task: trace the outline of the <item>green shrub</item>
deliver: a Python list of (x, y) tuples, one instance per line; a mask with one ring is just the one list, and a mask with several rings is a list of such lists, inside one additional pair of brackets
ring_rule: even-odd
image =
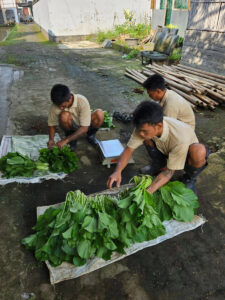
[(145, 24), (135, 24), (131, 26), (128, 26), (127, 24), (124, 24), (115, 26), (114, 31), (108, 31), (106, 32), (100, 31), (97, 36), (97, 42), (101, 43), (102, 42), (106, 39), (112, 40), (113, 39), (120, 37), (120, 35), (124, 35), (129, 34), (131, 37), (136, 38), (142, 39), (144, 37), (150, 32), (150, 26)]
[(172, 61), (176, 61), (180, 60), (181, 56), (181, 48), (175, 48), (172, 53), (169, 57), (169, 60)]
[(126, 57), (126, 59), (136, 58), (138, 55), (140, 51), (136, 49), (133, 49), (133, 51), (132, 49)]
[(180, 36), (179, 37), (177, 41), (176, 46), (177, 47), (182, 47), (183, 45), (184, 38)]
[(111, 40), (115, 38), (116, 36), (115, 32), (111, 31), (107, 31), (107, 32), (100, 31), (99, 33), (98, 31), (97, 38), (97, 42), (101, 43), (106, 39), (107, 39)]

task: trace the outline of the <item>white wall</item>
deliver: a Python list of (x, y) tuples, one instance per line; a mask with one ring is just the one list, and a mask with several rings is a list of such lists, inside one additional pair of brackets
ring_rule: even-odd
[(16, 1), (14, 0), (0, 0), (0, 4), (1, 8), (4, 8), (2, 9), (7, 8), (5, 9), (9, 8), (13, 8), (16, 7)]
[(149, 21), (150, 9), (150, 0), (75, 0), (41, 0), (33, 6), (34, 18), (35, 22), (41, 26), (47, 32), (51, 31), (56, 36), (63, 36), (86, 35), (97, 33), (97, 32), (112, 29), (114, 25), (121, 24), (125, 21), (123, 10), (128, 9), (135, 12), (135, 20), (142, 23)]
[(46, 32), (49, 32), (51, 29), (49, 14), (48, 3), (48, 1), (44, 1), (42, 0), (38, 2), (33, 6), (33, 13), (35, 22), (41, 26)]

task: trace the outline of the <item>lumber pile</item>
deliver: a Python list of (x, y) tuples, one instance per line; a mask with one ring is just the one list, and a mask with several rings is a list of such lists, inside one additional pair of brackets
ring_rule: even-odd
[(166, 82), (167, 87), (172, 90), (179, 94), (188, 101), (195, 110), (199, 107), (207, 108), (213, 111), (217, 106), (225, 104), (225, 76), (219, 75), (194, 68), (182, 65), (177, 65), (171, 66), (154, 64), (152, 65), (148, 65), (140, 71), (135, 70), (126, 68), (125, 76), (130, 78), (141, 84), (149, 77), (154, 74), (159, 74), (163, 76)]

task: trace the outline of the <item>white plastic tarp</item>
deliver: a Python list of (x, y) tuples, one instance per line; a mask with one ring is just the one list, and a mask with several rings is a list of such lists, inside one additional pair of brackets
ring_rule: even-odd
[[(106, 261), (100, 258), (96, 257), (89, 260), (84, 266), (78, 267), (64, 261), (60, 266), (56, 267), (52, 267), (48, 261), (45, 261), (50, 273), (50, 280), (51, 284), (59, 283), (59, 282), (79, 277), (83, 275), (91, 272), (108, 265), (112, 263), (122, 259), (143, 249), (149, 247), (153, 246), (187, 231), (193, 230), (198, 227), (204, 224), (206, 221), (204, 217), (198, 216), (196, 215), (192, 221), (193, 222), (180, 222), (173, 220), (163, 222), (166, 229), (166, 234), (157, 238), (153, 240), (141, 243), (137, 243), (133, 244), (130, 248), (126, 249), (125, 248), (126, 254), (113, 253), (110, 260)], [(106, 190), (96, 194), (110, 194), (116, 195), (117, 193), (125, 188), (132, 186), (130, 185), (124, 185), (119, 188), (115, 188), (111, 190)], [(37, 217), (42, 214), (43, 214), (46, 209), (51, 206), (44, 206), (42, 207), (37, 207)], [(57, 207), (61, 204), (50, 205), (53, 207)]]
[[(0, 147), (0, 158), (5, 155), (9, 152), (18, 152), (23, 155), (27, 155), (33, 160), (37, 160), (39, 156), (39, 149), (46, 148), (48, 140), (48, 135), (37, 135), (33, 136), (3, 136)], [(62, 179), (67, 175), (64, 173), (54, 173), (48, 172), (42, 175), (39, 173), (29, 178), (22, 177), (8, 178), (3, 178), (0, 171), (0, 185), (5, 185), (12, 182), (25, 183), (38, 183), (44, 180), (55, 179)], [(55, 142), (60, 140), (58, 133), (55, 137)]]

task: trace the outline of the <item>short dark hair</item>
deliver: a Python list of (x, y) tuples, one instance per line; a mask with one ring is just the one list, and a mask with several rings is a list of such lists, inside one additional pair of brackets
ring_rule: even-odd
[(139, 128), (144, 124), (147, 123), (151, 125), (155, 125), (161, 122), (163, 122), (163, 111), (161, 107), (158, 103), (151, 101), (147, 100), (149, 101), (144, 101), (142, 102), (138, 105), (133, 113), (133, 122), (136, 127)]
[(159, 74), (155, 74), (153, 75), (146, 80), (143, 84), (144, 88), (147, 88), (145, 89), (155, 91), (156, 89), (165, 90), (166, 86), (165, 88), (165, 82), (164, 78), (160, 75)]
[(68, 102), (71, 96), (71, 94), (69, 88), (65, 85), (61, 84), (57, 84), (55, 85), (54, 85), (51, 91), (51, 101), (58, 106), (62, 104), (64, 102)]

